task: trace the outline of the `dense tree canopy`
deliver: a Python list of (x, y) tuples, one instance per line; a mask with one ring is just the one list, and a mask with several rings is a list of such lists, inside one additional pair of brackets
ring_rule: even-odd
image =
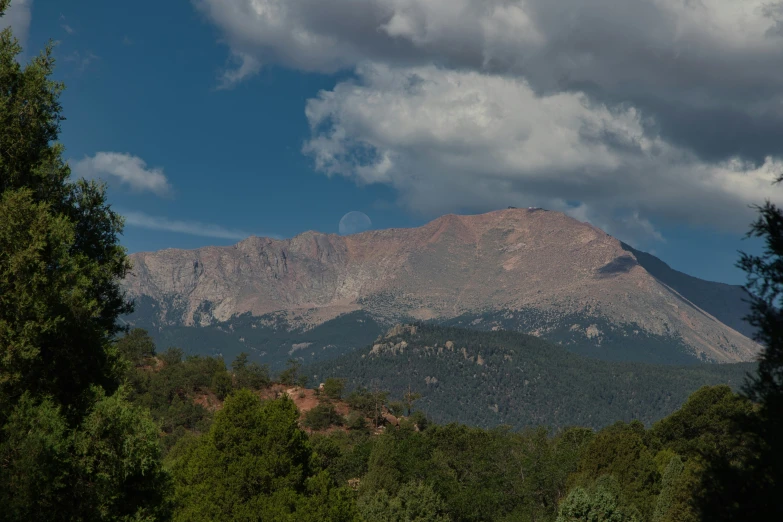
[(184, 439), (172, 453), (175, 482), (176, 521), (233, 520), (241, 521), (282, 520), (301, 521), (314, 520), (353, 520), (353, 506), (346, 491), (332, 487), (329, 477), (313, 465), (313, 456), (307, 436), (298, 426), (298, 412), (292, 401), (286, 397), (262, 403), (250, 390), (240, 390), (226, 400), (224, 407), (216, 416), (209, 433), (198, 439)]
[[(148, 520), (166, 518), (167, 475), (161, 466), (156, 427), (143, 409), (130, 405), (121, 382), (127, 362), (121, 358), (113, 339), (121, 330), (117, 317), (130, 310), (118, 283), (130, 265), (118, 239), (123, 221), (107, 204), (104, 187), (96, 183), (70, 179), (70, 170), (62, 158), (63, 147), (56, 143), (62, 118), (59, 97), (64, 85), (51, 80), (54, 62), (51, 43), (25, 66), (18, 61), (21, 49), (9, 28), (0, 32), (0, 507), (0, 520)], [(8, 1), (1, 1), (0, 14), (9, 6)]]

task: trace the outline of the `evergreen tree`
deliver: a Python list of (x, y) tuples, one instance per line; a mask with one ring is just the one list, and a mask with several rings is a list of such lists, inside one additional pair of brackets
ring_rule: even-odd
[(370, 497), (361, 499), (358, 504), (358, 510), (364, 521), (369, 522), (449, 522), (453, 519), (447, 514), (447, 507), (445, 503), (429, 485), (419, 482), (409, 482), (401, 487), (397, 495), (392, 497), (384, 490), (380, 490)]
[(259, 399), (247, 390), (240, 390), (225, 400), (224, 407), (216, 416), (209, 433), (197, 441), (183, 457), (177, 460), (173, 468), (176, 484), (177, 520), (253, 520), (254, 514), (270, 507), (264, 505), (275, 495), (286, 497), (286, 491), (294, 495), (303, 489), (309, 470), (309, 448), (305, 434), (296, 425), (297, 413), (292, 401), (285, 398), (262, 405)]
[[(0, 507), (0, 520), (149, 520), (165, 518), (164, 497), (168, 478), (160, 463), (157, 430), (148, 415), (128, 404), (120, 384), (127, 365), (119, 355), (113, 339), (121, 330), (117, 317), (131, 310), (118, 283), (129, 268), (125, 250), (118, 243), (123, 221), (108, 205), (103, 185), (70, 178), (70, 170), (62, 158), (63, 147), (56, 143), (62, 118), (59, 97), (64, 85), (51, 80), (54, 64), (52, 43), (25, 66), (17, 61), (22, 49), (9, 28), (0, 32)], [(9, 0), (0, 0), (0, 17), (8, 7)]]
[(128, 361), (134, 365), (139, 365), (143, 363), (145, 359), (152, 357), (156, 354), (156, 347), (153, 340), (146, 330), (139, 328), (134, 328), (117, 341), (117, 348), (120, 354)]
[(619, 505), (616, 496), (604, 488), (598, 487), (590, 492), (578, 486), (568, 496), (561, 505), (560, 512), (557, 518), (557, 522), (641, 522), (641, 518), (635, 510), (628, 510)]
[[(703, 520), (717, 521), (730, 520), (760, 521), (783, 520), (783, 393), (783, 210), (768, 201), (758, 209), (759, 217), (751, 226), (748, 237), (764, 238), (765, 247), (761, 255), (742, 254), (738, 264), (747, 274), (746, 289), (750, 295), (751, 309), (748, 321), (757, 328), (756, 339), (762, 346), (757, 373), (750, 377), (745, 389), (746, 395), (758, 405), (758, 411), (734, 416), (735, 437), (743, 443), (728, 455), (712, 455), (703, 479), (704, 488), (697, 497)], [(782, 175), (775, 183), (783, 181)]]
[(324, 382), (323, 391), (326, 396), (330, 399), (336, 400), (340, 400), (344, 391), (345, 381), (344, 379), (334, 378), (327, 378)]
[(226, 399), (223, 409), (217, 414), (209, 433), (199, 438), (185, 438), (171, 452), (175, 482), (176, 520), (189, 521), (233, 520), (240, 521), (283, 520), (299, 521), (320, 520), (351, 520), (353, 516), (353, 501), (344, 489), (333, 488), (329, 476), (314, 469), (312, 452), (306, 434), (298, 427), (298, 412), (293, 402), (287, 396), (263, 403), (249, 390), (242, 388)]
[(678, 484), (684, 470), (684, 466), (680, 457), (675, 455), (670, 460), (663, 474), (661, 491), (656, 502), (655, 510), (652, 518), (653, 522), (662, 522), (671, 520), (669, 515), (675, 508), (675, 497), (678, 488)]

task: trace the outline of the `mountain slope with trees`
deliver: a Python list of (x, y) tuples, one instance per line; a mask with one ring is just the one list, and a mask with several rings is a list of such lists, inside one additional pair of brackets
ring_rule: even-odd
[(337, 376), (345, 378), (349, 388), (361, 386), (389, 391), (392, 396), (401, 398), (409, 389), (420, 394), (419, 408), (438, 422), (459, 422), (486, 427), (509, 425), (516, 428), (544, 425), (556, 427), (575, 425), (600, 428), (619, 420), (651, 423), (671, 413), (685, 402), (688, 395), (704, 385), (728, 384), (737, 389), (743, 384), (747, 373), (754, 370), (753, 364), (675, 366), (601, 361), (571, 353), (563, 348), (532, 336), (506, 331), (486, 332), (421, 324), (416, 326), (397, 326), (370, 347), (333, 360), (307, 367), (305, 372), (315, 381)]

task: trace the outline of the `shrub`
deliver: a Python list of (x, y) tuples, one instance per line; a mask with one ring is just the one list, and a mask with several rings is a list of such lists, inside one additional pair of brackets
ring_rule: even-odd
[(303, 424), (308, 428), (314, 430), (323, 430), (328, 428), (333, 425), (342, 425), (343, 421), (341, 416), (338, 414), (333, 405), (329, 404), (319, 404), (319, 405), (307, 412), (304, 417)]

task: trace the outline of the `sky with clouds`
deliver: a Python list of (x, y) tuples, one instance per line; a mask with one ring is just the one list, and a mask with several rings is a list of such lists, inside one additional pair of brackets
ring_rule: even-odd
[(289, 237), (309, 229), (337, 233), (340, 219), (349, 210), (367, 213), (376, 228), (416, 226), (447, 212), (476, 213), (511, 206), (537, 206), (564, 211), (662, 258), (675, 268), (709, 279), (741, 284), (744, 275), (733, 267), (738, 249), (755, 250), (759, 245), (741, 239), (755, 213), (749, 206), (768, 199), (783, 203), (783, 188), (770, 185), (783, 168), (783, 2), (767, 0), (347, 0), (198, 0), (187, 2), (135, 2), (15, 0), (6, 18), (30, 54), (50, 39), (57, 40), (58, 78), (67, 84), (62, 140), (74, 173), (107, 181), (115, 207), (126, 215), (125, 243), (131, 251), (232, 243), (250, 234)]

